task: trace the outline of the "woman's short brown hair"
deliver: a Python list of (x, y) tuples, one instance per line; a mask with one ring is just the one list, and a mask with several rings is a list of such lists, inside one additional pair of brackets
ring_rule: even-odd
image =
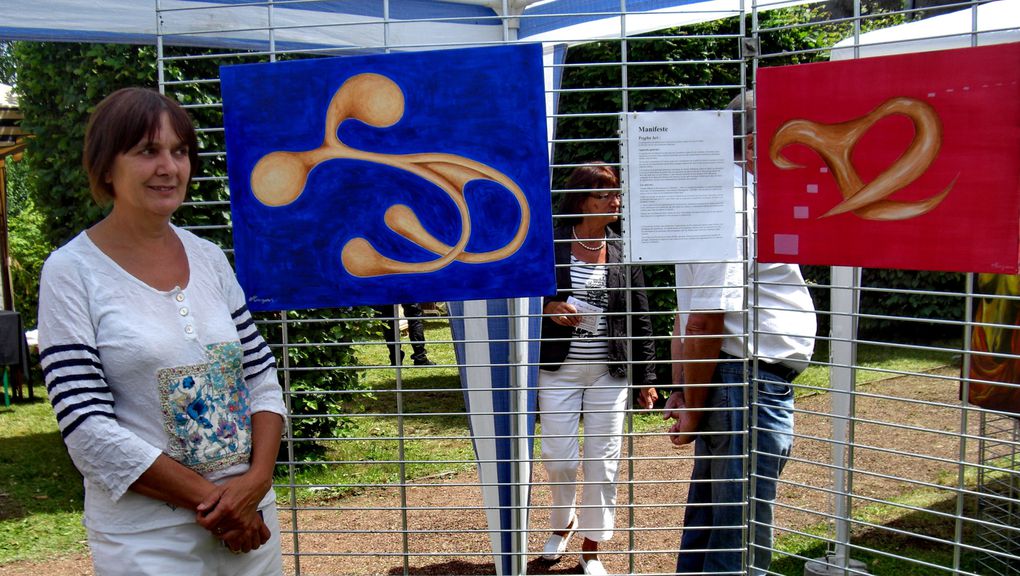
[(161, 117), (165, 113), (178, 138), (187, 145), (190, 164), (189, 182), (197, 174), (200, 162), (198, 155), (197, 136), (190, 117), (177, 102), (151, 89), (133, 87), (118, 90), (109, 95), (98, 104), (90, 117), (86, 130), (83, 154), (83, 165), (88, 174), (92, 196), (99, 205), (105, 205), (113, 200), (115, 193), (107, 179), (116, 157), (134, 147), (145, 137), (153, 138), (160, 129)]
[(566, 192), (559, 205), (559, 215), (573, 215), (559, 220), (566, 225), (575, 225), (582, 219), (578, 216), (572, 216), (582, 213), (582, 204), (590, 195), (590, 190), (601, 189), (619, 189), (620, 183), (615, 168), (600, 161), (590, 161), (586, 165), (576, 167), (571, 173), (566, 183)]

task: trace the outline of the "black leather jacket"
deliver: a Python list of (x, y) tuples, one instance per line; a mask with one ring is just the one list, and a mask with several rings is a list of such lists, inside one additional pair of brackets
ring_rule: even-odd
[[(645, 293), (643, 272), (641, 266), (608, 266), (606, 282), (608, 294), (607, 319), (609, 372), (618, 378), (626, 375), (627, 352), (629, 343), (626, 338), (628, 318), (626, 296), (631, 295), (630, 335), (634, 337), (633, 346), (636, 364), (633, 371), (635, 384), (645, 387), (653, 385), (655, 381), (655, 365), (651, 363), (655, 358), (655, 341), (650, 339), (653, 333), (647, 298)], [(565, 360), (569, 349), (573, 329), (554, 323), (548, 316), (542, 319), (540, 359), (543, 369), (556, 371)], [(551, 301), (565, 301), (570, 294), (571, 287), (570, 270), (568, 266), (558, 266), (556, 270), (558, 294), (544, 298), (543, 305)], [(622, 250), (618, 235), (607, 227), (607, 264), (622, 263)], [(555, 263), (561, 265), (570, 263), (571, 242), (561, 242), (554, 245)], [(554, 229), (554, 239), (559, 240), (570, 239), (572, 227), (561, 226)], [(632, 290), (627, 292), (625, 276), (629, 272)]]

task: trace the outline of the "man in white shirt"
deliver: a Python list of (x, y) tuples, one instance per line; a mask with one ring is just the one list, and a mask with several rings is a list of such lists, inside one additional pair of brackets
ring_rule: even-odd
[[(793, 391), (790, 383), (806, 366), (812, 355), (816, 325), (814, 308), (798, 266), (783, 264), (756, 264), (757, 293), (745, 292), (752, 273), (744, 259), (744, 237), (737, 237), (738, 259), (732, 262), (677, 264), (678, 308), (672, 345), (673, 381), (681, 386), (667, 401), (665, 417), (678, 420), (670, 429), (671, 441), (678, 446), (695, 441), (695, 465), (692, 475), (677, 566), (677, 573), (738, 573), (744, 569), (743, 553), (749, 553), (754, 574), (760, 574), (770, 566), (772, 542), (772, 512), (777, 480), (791, 449), (793, 426)], [(747, 226), (753, 226), (754, 120), (753, 94), (747, 93), (746, 120), (739, 111), (745, 109), (739, 96), (727, 108), (734, 111), (735, 159), (747, 158), (735, 166), (734, 191), (738, 232), (746, 230), (741, 206), (747, 206)], [(751, 525), (747, 542), (743, 539), (745, 520), (743, 504), (745, 489), (754, 507), (746, 512)], [(742, 455), (753, 452), (757, 458), (752, 468)], [(745, 395), (756, 404), (749, 413)], [(747, 340), (746, 331), (758, 332)], [(754, 245), (753, 232), (747, 245)]]

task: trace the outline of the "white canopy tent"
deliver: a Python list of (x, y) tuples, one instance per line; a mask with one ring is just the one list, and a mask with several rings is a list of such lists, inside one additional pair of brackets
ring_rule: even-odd
[(571, 0), (325, 0), (318, 2), (276, 0), (253, 2), (246, 0), (105, 0), (0, 0), (0, 40), (17, 40), (154, 44), (158, 35), (167, 44), (263, 50), (278, 49), (380, 50), (499, 43), (509, 40), (562, 43), (572, 43), (630, 35), (733, 16), (756, 5), (759, 10), (803, 4), (818, 0)]
[(1020, 41), (1020, 3), (1013, 0), (998, 0), (992, 2), (926, 19), (861, 34), (857, 40), (851, 37), (836, 44), (831, 53), (831, 61), (855, 58), (855, 46), (860, 57), (868, 57), (969, 47)]

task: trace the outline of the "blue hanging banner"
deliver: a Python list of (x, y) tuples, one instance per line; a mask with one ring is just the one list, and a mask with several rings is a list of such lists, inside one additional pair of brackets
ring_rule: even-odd
[(539, 346), (542, 298), (453, 302), (449, 303), (450, 321), (478, 467), (479, 477), (497, 574), (503, 576), (525, 573), (528, 535), (528, 513), (535, 418), (537, 407)]

